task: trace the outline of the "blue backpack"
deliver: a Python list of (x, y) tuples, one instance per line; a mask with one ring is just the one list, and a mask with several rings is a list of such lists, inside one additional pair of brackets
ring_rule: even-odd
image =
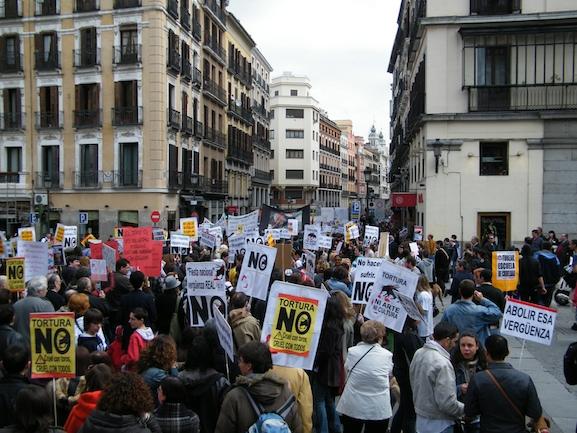
[(257, 416), (258, 417), (254, 424), (249, 427), (247, 433), (291, 433), (290, 427), (288, 425), (285, 420), (296, 401), (293, 394), (277, 411), (271, 412), (266, 412), (263, 406), (259, 403), (255, 401), (249, 391), (245, 388), (241, 387), (246, 395), (248, 400)]

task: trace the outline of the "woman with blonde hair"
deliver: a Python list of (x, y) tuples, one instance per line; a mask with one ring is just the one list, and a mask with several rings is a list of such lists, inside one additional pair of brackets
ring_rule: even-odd
[(420, 311), (423, 318), (424, 319), (417, 324), (419, 338), (428, 339), (433, 333), (433, 309), (434, 311), (433, 294), (428, 279), (425, 275), (420, 275), (417, 285), (415, 296), (416, 304)]

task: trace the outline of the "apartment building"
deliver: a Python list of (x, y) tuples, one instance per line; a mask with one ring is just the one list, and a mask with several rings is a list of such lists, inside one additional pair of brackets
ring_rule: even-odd
[(229, 14), (225, 36), (227, 43), (228, 60), (227, 69), (227, 91), (228, 95), (227, 122), (226, 176), (228, 183), (228, 197), (226, 209), (229, 215), (241, 215), (249, 212), (252, 189), (251, 184), (251, 169), (254, 158), (252, 140), (253, 119), (251, 93), (253, 84), (252, 79), (252, 51), (256, 45), (248, 33), (233, 14)]
[(375, 197), (384, 200), (388, 200), (390, 196), (388, 181), (389, 157), (389, 152), (386, 140), (385, 139), (381, 130), (378, 134), (374, 125), (373, 125), (370, 130), (367, 143), (365, 143), (365, 147), (370, 149), (373, 151), (373, 155), (377, 154), (378, 160), (377, 169), (374, 174), (379, 178), (372, 186)]
[(308, 77), (285, 72), (280, 76), (273, 78), (271, 82), (270, 117), (270, 135), (272, 150), (270, 161), (271, 173), (273, 177), (272, 186), (272, 204), (289, 208), (311, 204), (315, 200), (320, 180), (320, 166), (319, 131), (320, 115), (317, 101), (311, 94), (312, 86)]
[(252, 109), (254, 121), (252, 132), (253, 151), (254, 159), (253, 161), (254, 173), (252, 177), (252, 190), (251, 209), (253, 210), (261, 208), (263, 204), (270, 204), (271, 186), (270, 163), (271, 149), (271, 145), (269, 137), (270, 84), (270, 76), (273, 70), (271, 66), (259, 49), (255, 47), (252, 51), (252, 76), (253, 82), (251, 94), (252, 100)]
[[(353, 124), (351, 120), (336, 120), (337, 127), (342, 131), (342, 139), (343, 144), (346, 140), (346, 171), (342, 171), (343, 183), (342, 197), (347, 202), (349, 206), (358, 199), (358, 187), (357, 183), (358, 179), (358, 171), (357, 167), (358, 163), (357, 158), (358, 156), (357, 145), (353, 131)], [(344, 165), (340, 168), (344, 169)]]
[(341, 132), (336, 123), (329, 119), (326, 113), (321, 112), (319, 128), (319, 140), (320, 158), (319, 163), (320, 175), (319, 188), (317, 191), (317, 202), (322, 207), (339, 207), (341, 198), (340, 196), (342, 187), (341, 182), (341, 159), (340, 142)]
[(577, 222), (574, 217), (577, 204), (577, 169), (574, 162), (577, 151), (577, 74), (575, 66), (577, 59), (577, 8), (573, 1), (557, 0), (540, 1), (534, 0), (461, 0), (449, 2), (441, 0), (409, 0), (402, 3), (398, 18), (398, 29), (388, 71), (393, 74), (393, 95), (391, 119), (391, 180), (397, 221), (403, 225), (422, 224), (427, 232), (439, 237), (455, 233), (464, 240), (474, 235), (482, 237), (492, 230), (502, 248), (520, 241), (536, 226), (574, 235), (577, 231)]
[(345, 133), (341, 132), (339, 141), (340, 159), (341, 181), (341, 188), (340, 203), (339, 207), (349, 208), (350, 204), (349, 201), (348, 178), (348, 170), (349, 166), (348, 161), (348, 139)]

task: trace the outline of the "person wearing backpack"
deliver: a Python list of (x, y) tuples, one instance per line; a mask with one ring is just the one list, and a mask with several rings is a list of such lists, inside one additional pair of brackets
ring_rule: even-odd
[(273, 426), (273, 431), (285, 433), (302, 433), (302, 426), (295, 398), (287, 382), (276, 375), (272, 370), (272, 358), (268, 346), (263, 342), (251, 341), (240, 347), (238, 352), (241, 375), (237, 379), (234, 386), (225, 397), (216, 426), (215, 433), (259, 433)]
[(545, 288), (547, 293), (540, 296), (539, 304), (546, 306), (550, 306), (555, 289), (556, 284), (558, 283), (561, 277), (561, 268), (559, 260), (555, 254), (551, 250), (552, 246), (549, 241), (544, 241), (542, 244), (542, 249), (536, 252), (534, 256), (539, 262), (541, 266)]

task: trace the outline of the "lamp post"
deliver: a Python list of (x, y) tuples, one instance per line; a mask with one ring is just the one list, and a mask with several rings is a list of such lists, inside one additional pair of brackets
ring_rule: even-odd
[(369, 209), (368, 211), (369, 205), (369, 190), (370, 178), (372, 174), (372, 172), (371, 168), (367, 166), (364, 170), (363, 173), (365, 178), (366, 188), (366, 202), (365, 215), (368, 222), (369, 214)]

